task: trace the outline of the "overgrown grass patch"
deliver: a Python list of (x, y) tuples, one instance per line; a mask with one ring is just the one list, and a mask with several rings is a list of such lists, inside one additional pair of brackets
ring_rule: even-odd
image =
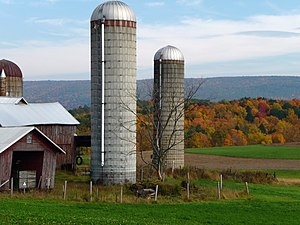
[(203, 148), (189, 148), (184, 151), (188, 153), (200, 154), (204, 154), (220, 156), (242, 157), (243, 158), (257, 158), (280, 159), (285, 159), (300, 160), (300, 148), (291, 146), (282, 146), (262, 145), (250, 145), (246, 146), (233, 146), (225, 147)]

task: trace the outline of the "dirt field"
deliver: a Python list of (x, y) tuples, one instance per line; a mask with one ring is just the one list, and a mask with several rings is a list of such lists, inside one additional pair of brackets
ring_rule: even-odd
[(294, 160), (272, 159), (265, 159), (243, 158), (232, 157), (216, 156), (209, 155), (191, 154), (185, 154), (185, 164), (188, 165), (204, 168), (215, 169), (225, 169), (229, 168), (236, 169), (253, 169), (262, 170), (273, 169), (294, 170), (300, 170), (300, 160)]
[[(211, 169), (225, 169), (229, 168), (234, 169), (257, 170), (279, 169), (286, 170), (300, 170), (300, 160), (293, 160), (271, 159), (264, 159), (242, 158), (233, 157), (215, 156), (209, 155), (193, 154), (185, 153), (185, 165), (195, 166), (195, 167)], [(151, 152), (144, 153), (144, 157), (146, 161), (150, 161)], [(138, 164), (144, 164), (140, 157), (138, 157)]]

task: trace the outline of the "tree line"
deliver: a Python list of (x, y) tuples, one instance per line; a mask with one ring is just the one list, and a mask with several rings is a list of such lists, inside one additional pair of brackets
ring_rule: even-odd
[[(257, 144), (280, 144), (300, 141), (300, 100), (294, 99), (288, 101), (284, 100), (277, 100), (262, 98), (244, 98), (239, 100), (212, 102), (208, 100), (196, 99), (192, 99), (185, 104), (185, 117), (184, 121), (185, 131), (185, 139), (184, 143), (186, 148), (199, 148), (221, 146), (235, 146)], [(139, 116), (137, 118), (137, 149), (142, 151), (151, 150), (151, 145), (148, 140), (141, 135), (145, 130), (145, 123), (149, 123), (149, 117), (147, 108), (153, 107), (153, 101), (137, 101), (137, 112)], [(91, 123), (90, 118), (90, 108), (87, 106), (82, 106), (76, 109), (70, 110), (70, 112), (80, 123), (77, 132), (78, 135), (90, 135), (90, 127)]]

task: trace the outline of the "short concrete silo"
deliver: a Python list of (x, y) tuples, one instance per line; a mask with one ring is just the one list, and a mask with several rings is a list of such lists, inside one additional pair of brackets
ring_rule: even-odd
[(108, 1), (98, 6), (94, 11), (91, 17), (91, 89), (92, 98), (91, 100), (92, 144), (92, 150), (91, 165), (92, 179), (95, 183), (112, 184), (117, 184), (136, 181), (136, 119), (135, 115), (136, 109), (136, 103), (134, 97), (136, 93), (136, 18), (134, 13), (125, 3), (118, 1)]
[[(154, 163), (157, 163), (157, 159), (162, 157), (166, 151), (163, 168), (179, 168), (184, 166), (184, 57), (180, 50), (172, 46), (167, 46), (157, 51), (154, 57), (154, 83), (153, 96), (155, 104), (154, 117), (154, 138), (160, 146), (160, 153), (153, 152), (153, 157)], [(158, 155), (162, 153), (159, 157)]]
[(23, 78), (22, 73), (19, 67), (14, 63), (8, 60), (3, 59), (1, 60), (0, 61), (0, 96), (17, 97), (22, 97), (23, 93)]

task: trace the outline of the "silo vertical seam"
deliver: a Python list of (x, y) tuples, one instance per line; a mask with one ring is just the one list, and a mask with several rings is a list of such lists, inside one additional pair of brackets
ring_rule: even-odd
[(162, 145), (161, 143), (162, 139), (162, 119), (162, 87), (162, 56), (164, 55), (161, 55), (159, 61), (159, 111), (158, 118), (159, 116), (157, 123), (158, 121), (158, 128), (157, 126), (158, 132), (158, 141), (159, 149), (161, 149)]
[(161, 95), (162, 89), (162, 59), (159, 59), (159, 101), (160, 111), (162, 108), (162, 93)]
[(105, 135), (105, 131), (104, 127), (105, 121), (104, 121), (105, 103), (105, 71), (104, 73), (105, 65), (105, 58), (104, 53), (105, 55), (104, 48), (105, 47), (104, 44), (105, 40), (104, 39), (105, 31), (104, 33), (105, 25), (105, 18), (104, 16), (101, 22), (101, 28), (102, 46), (102, 62), (101, 60), (102, 66), (102, 88), (101, 92), (102, 96), (101, 95), (102, 101), (102, 105), (101, 109), (102, 109), (101, 131), (101, 166), (103, 167), (105, 162), (105, 158), (104, 160), (105, 154), (104, 143)]

